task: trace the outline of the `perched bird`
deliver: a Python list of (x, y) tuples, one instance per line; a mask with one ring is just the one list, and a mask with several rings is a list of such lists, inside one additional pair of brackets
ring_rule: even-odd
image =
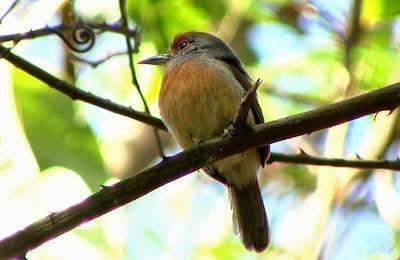
[[(220, 136), (228, 126), (234, 117), (237, 108), (245, 91), (252, 87), (252, 82), (239, 59), (225, 42), (218, 38), (205, 32), (190, 31), (176, 35), (171, 44), (171, 52), (148, 58), (139, 62), (141, 64), (164, 65), (164, 71), (159, 98), (159, 109), (163, 121), (178, 143), (183, 149), (187, 149), (202, 141)], [(229, 191), (233, 217), (235, 234), (240, 233), (242, 242), (247, 249), (261, 252), (266, 249), (269, 243), (269, 226), (257, 178), (260, 166), (263, 166), (269, 153), (269, 145), (260, 148), (247, 151), (221, 160), (206, 166), (203, 169), (207, 174), (226, 185)], [(264, 123), (263, 115), (257, 100), (255, 98), (246, 122), (251, 125)]]

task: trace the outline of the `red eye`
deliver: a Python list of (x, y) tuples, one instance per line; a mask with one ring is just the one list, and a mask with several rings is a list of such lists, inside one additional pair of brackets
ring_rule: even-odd
[(189, 45), (189, 42), (186, 40), (181, 40), (183, 41), (179, 42), (178, 46), (179, 50), (183, 50), (185, 48), (187, 47), (185, 46)]

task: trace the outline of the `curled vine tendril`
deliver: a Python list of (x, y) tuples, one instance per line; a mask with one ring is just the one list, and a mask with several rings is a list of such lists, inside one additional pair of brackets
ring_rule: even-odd
[[(51, 31), (55, 33), (71, 50), (77, 52), (81, 53), (89, 51), (94, 45), (95, 43), (95, 34), (92, 29), (84, 25), (78, 25), (73, 28), (73, 29), (69, 31), (71, 33), (70, 38), (66, 36), (65, 30), (55, 29), (51, 29)], [(83, 46), (85, 47), (80, 47)]]

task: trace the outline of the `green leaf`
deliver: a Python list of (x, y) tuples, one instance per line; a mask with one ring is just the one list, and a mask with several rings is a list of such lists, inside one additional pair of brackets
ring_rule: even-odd
[(375, 20), (381, 18), (393, 18), (396, 16), (400, 14), (400, 1), (386, 0), (370, 0), (368, 1), (363, 1), (363, 10), (362, 12), (364, 19), (369, 20)]
[[(159, 50), (164, 50), (168, 49), (169, 43), (174, 35), (180, 32), (191, 30), (204, 30), (210, 22), (210, 14), (208, 9), (202, 9), (207, 8), (206, 3), (202, 4), (203, 7), (191, 5), (189, 1), (178, 1), (160, 0), (156, 1), (152, 0), (144, 0), (142, 1), (129, 1), (127, 7), (129, 15), (140, 28), (144, 39), (153, 42)], [(214, 12), (212, 13), (223, 14), (222, 2), (217, 1), (213, 2)]]
[(384, 86), (390, 81), (398, 65), (398, 60), (396, 57), (396, 52), (391, 47), (391, 33), (389, 28), (382, 28), (378, 31), (367, 32), (362, 44), (355, 47), (352, 53), (354, 56), (353, 60), (357, 61), (355, 69), (356, 75), (359, 79), (360, 83), (360, 89), (365, 90), (369, 90)]
[(93, 191), (97, 191), (99, 187), (107, 178), (98, 146), (91, 130), (83, 119), (75, 116), (72, 100), (68, 97), (51, 89), (46, 85), (35, 78), (19, 70), (15, 70), (14, 76), (15, 98), (22, 121), (25, 132), (41, 171), (49, 167), (56, 166), (62, 166), (71, 169), (79, 174)]

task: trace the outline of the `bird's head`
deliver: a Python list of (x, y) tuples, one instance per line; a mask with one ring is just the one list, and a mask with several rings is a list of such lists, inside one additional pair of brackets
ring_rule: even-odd
[(174, 38), (170, 46), (170, 52), (156, 56), (151, 57), (146, 59), (139, 62), (139, 64), (165, 65), (174, 60), (181, 59), (185, 60), (193, 57), (197, 55), (203, 55), (209, 58), (213, 58), (221, 60), (231, 60), (234, 62), (238, 62), (239, 60), (227, 44), (219, 38), (208, 33), (195, 31), (188, 31), (188, 32), (177, 34)]

